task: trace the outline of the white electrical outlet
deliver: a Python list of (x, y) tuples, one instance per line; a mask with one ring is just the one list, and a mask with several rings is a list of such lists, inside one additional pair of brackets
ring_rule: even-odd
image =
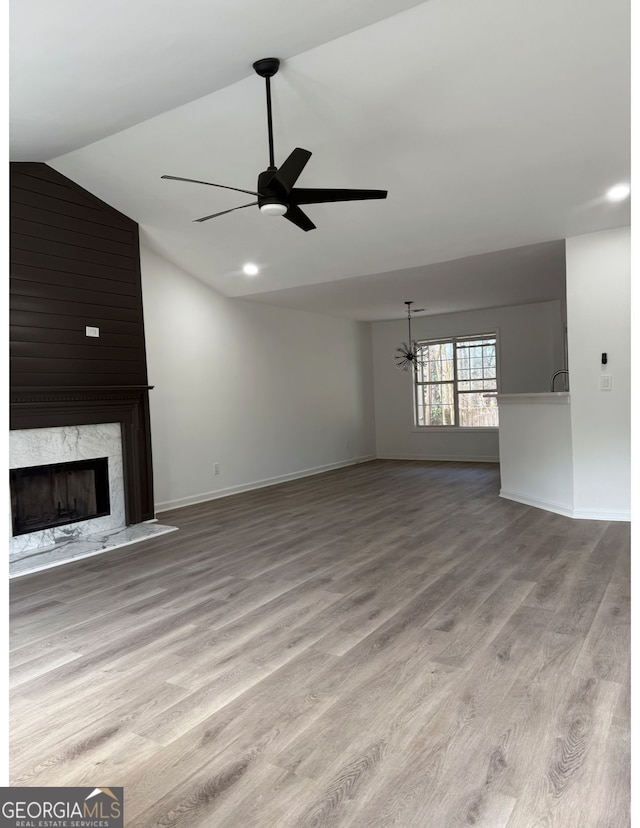
[(85, 326), (85, 333), (87, 337), (100, 337), (100, 330), (98, 327), (90, 326)]

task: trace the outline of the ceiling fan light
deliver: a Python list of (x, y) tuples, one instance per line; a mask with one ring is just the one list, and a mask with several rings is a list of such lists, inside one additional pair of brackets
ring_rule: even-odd
[(260, 210), (263, 214), (273, 216), (282, 216), (286, 213), (288, 209), (287, 205), (279, 203), (268, 203), (260, 206)]

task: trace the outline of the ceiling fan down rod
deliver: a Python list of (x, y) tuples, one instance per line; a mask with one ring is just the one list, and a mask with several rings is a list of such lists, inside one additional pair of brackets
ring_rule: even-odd
[(275, 168), (274, 155), (273, 129), (272, 124), (272, 110), (271, 99), (270, 78), (266, 77), (267, 118), (268, 124), (269, 157), (269, 164), (270, 168)]
[(278, 58), (265, 58), (254, 62), (253, 67), (258, 75), (265, 78), (266, 86), (267, 116), (268, 131), (269, 151), (269, 169), (276, 169), (274, 158), (273, 125), (272, 127), (272, 108), (270, 82), (270, 78), (277, 73), (280, 62)]

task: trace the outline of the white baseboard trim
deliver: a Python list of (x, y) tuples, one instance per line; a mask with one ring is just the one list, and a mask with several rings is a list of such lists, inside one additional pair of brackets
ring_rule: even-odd
[(573, 510), (573, 517), (577, 519), (595, 520), (604, 521), (631, 521), (631, 512), (603, 512), (583, 510)]
[(499, 495), (502, 498), (510, 500), (565, 516), (572, 518), (574, 517), (572, 505), (565, 504), (549, 500), (532, 497), (501, 489)]
[(572, 505), (563, 504), (556, 502), (523, 495), (518, 493), (511, 492), (501, 489), (500, 492), (500, 497), (562, 515), (573, 519), (586, 520), (609, 521), (631, 521), (631, 516), (629, 512), (604, 512), (574, 509)]
[(434, 462), (471, 462), (494, 463), (499, 463), (499, 456), (443, 456), (407, 454), (378, 454), (376, 459), (385, 460), (414, 460)]
[(261, 480), (254, 481), (209, 492), (168, 501), (160, 502), (155, 504), (155, 514), (174, 509), (197, 504), (247, 491), (275, 485), (297, 479), (307, 477), (377, 459), (375, 454), (359, 457), (298, 471)]

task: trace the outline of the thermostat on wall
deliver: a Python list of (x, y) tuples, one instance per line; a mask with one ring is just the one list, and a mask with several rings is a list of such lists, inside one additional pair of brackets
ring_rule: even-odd
[(97, 327), (90, 326), (86, 326), (85, 330), (87, 338), (88, 337), (99, 337), (100, 335), (100, 329)]

